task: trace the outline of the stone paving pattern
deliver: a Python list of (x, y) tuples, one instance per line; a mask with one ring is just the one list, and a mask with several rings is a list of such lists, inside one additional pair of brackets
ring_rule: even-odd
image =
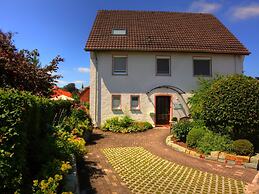
[(169, 162), (175, 163), (175, 165), (181, 165), (212, 174), (228, 177), (248, 183), (251, 183), (257, 172), (256, 170), (250, 169), (245, 169), (244, 167), (212, 161), (208, 161), (201, 159), (192, 157), (174, 150), (165, 144), (165, 140), (169, 133), (169, 129), (163, 128), (156, 129), (157, 128), (140, 133), (120, 134), (109, 132), (105, 132), (98, 129), (94, 130), (91, 142), (87, 144), (88, 153), (85, 157), (84, 163), (79, 171), (80, 185), (81, 193), (120, 194), (127, 194), (131, 192), (125, 184), (125, 183), (114, 169), (105, 156), (102, 150), (106, 148), (125, 147), (142, 147), (153, 155)]
[(140, 147), (124, 147), (122, 148), (107, 148), (103, 150), (104, 153), (115, 170), (133, 193), (141, 193), (145, 194), (164, 193), (214, 193), (244, 193), (244, 184), (242, 181), (197, 170), (196, 169), (173, 163), (153, 155), (146, 150)]

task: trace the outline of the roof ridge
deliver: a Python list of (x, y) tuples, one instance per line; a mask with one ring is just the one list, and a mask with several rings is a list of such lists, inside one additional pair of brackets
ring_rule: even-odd
[(173, 11), (157, 10), (127, 10), (121, 9), (123, 10), (112, 9), (108, 10), (110, 9), (101, 9), (97, 11), (98, 13), (101, 12), (140, 12), (144, 13), (142, 12), (151, 13), (165, 13), (180, 14), (188, 14), (203, 15), (210, 15), (215, 16), (211, 13), (197, 12), (191, 12)]

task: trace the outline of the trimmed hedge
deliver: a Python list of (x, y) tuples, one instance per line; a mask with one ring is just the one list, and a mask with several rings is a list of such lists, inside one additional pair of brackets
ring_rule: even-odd
[(106, 120), (101, 129), (105, 131), (109, 131), (122, 133), (141, 132), (153, 128), (153, 126), (148, 122), (137, 122), (127, 116), (122, 116), (124, 117), (114, 117)]
[(240, 139), (233, 142), (233, 150), (236, 154), (241, 155), (251, 155), (249, 156), (253, 155), (254, 151), (254, 147), (252, 143), (248, 140), (244, 139)]
[(34, 96), (27, 92), (23, 92), (11, 89), (9, 90), (0, 89), (0, 170), (0, 193), (13, 193), (16, 191), (23, 193), (27, 193), (31, 190), (32, 180), (37, 177), (43, 166), (49, 162), (50, 158), (51, 147), (53, 144), (50, 137), (51, 125), (62, 120), (70, 111), (71, 103), (67, 101), (52, 101), (48, 99)]
[(254, 143), (256, 143), (259, 136), (259, 83), (256, 79), (242, 75), (230, 75), (228, 76), (222, 76), (210, 81), (202, 81), (201, 88), (196, 91), (190, 100), (191, 108), (193, 116), (203, 119), (207, 127), (214, 132), (231, 136), (232, 139), (248, 139)]

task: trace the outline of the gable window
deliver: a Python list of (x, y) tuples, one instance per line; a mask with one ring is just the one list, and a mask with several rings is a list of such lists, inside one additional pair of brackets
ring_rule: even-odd
[(156, 75), (161, 75), (170, 76), (171, 72), (171, 60), (169, 56), (159, 56), (161, 57), (157, 57), (156, 60)]
[(112, 71), (113, 75), (127, 75), (127, 56), (113, 56), (113, 64)]
[(140, 96), (138, 95), (132, 95), (131, 98), (131, 110), (139, 110), (140, 108)]
[(212, 72), (211, 67), (211, 58), (193, 58), (193, 72), (194, 76), (211, 76)]
[(112, 31), (112, 35), (126, 35), (127, 31), (126, 33), (126, 29), (113, 29)]
[(121, 95), (112, 95), (112, 110), (121, 110)]

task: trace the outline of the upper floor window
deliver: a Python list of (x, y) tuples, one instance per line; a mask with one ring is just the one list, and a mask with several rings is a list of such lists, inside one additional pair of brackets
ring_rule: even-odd
[(113, 56), (113, 64), (112, 71), (113, 75), (127, 75), (127, 56)]
[(140, 101), (139, 97), (140, 99), (139, 95), (132, 95), (131, 98), (131, 110), (139, 110), (140, 108)]
[(160, 56), (156, 58), (156, 75), (163, 75), (170, 76), (171, 72), (171, 61), (170, 56)]
[(112, 31), (112, 35), (126, 35), (127, 32), (126, 29), (113, 29)]
[(211, 58), (204, 58), (200, 57), (202, 58), (193, 58), (193, 72), (194, 76), (211, 76), (212, 72), (211, 65)]

